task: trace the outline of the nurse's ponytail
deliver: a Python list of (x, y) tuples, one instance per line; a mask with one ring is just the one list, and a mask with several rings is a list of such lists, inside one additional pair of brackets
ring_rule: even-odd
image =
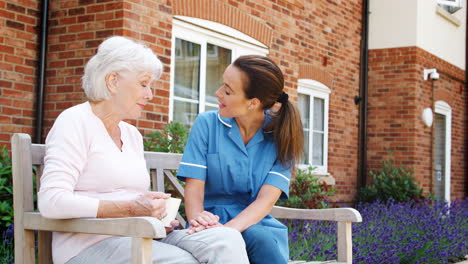
[(279, 159), (283, 165), (291, 167), (301, 159), (303, 153), (304, 143), (303, 129), (300, 114), (296, 106), (290, 102), (288, 94), (283, 91), (284, 85), (284, 77), (279, 67), (270, 58), (256, 55), (240, 56), (233, 64), (235, 66), (247, 74), (248, 78), (248, 83), (245, 89), (246, 95), (248, 99), (257, 98), (261, 101), (264, 109), (271, 109), (276, 102), (282, 103), (280, 109), (275, 112), (271, 111), (272, 119), (268, 129), (273, 131), (273, 135)]

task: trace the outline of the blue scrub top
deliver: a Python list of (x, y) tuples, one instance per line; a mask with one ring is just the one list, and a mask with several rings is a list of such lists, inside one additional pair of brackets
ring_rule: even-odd
[[(280, 199), (287, 199), (289, 194), (289, 183), (291, 175), (291, 168), (283, 166), (277, 158), (277, 153), (272, 133), (264, 132), (263, 128), (271, 120), (266, 112), (264, 123), (247, 145), (244, 145), (238, 126), (234, 118), (225, 118), (220, 116), (216, 110), (199, 114), (192, 128), (178, 171), (178, 178), (183, 181), (187, 178), (193, 178), (205, 181), (204, 209), (220, 217), (220, 222), (224, 224), (236, 216), (255, 200), (261, 187), (266, 183), (279, 188), (282, 192)], [(275, 238), (285, 259), (289, 259), (288, 234), (286, 227), (270, 215), (268, 215), (258, 223), (271, 231)]]

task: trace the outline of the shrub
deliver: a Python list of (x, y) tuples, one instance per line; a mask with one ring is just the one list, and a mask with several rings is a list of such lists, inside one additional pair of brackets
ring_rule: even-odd
[[(183, 153), (188, 137), (188, 131), (186, 127), (181, 124), (177, 122), (172, 122), (167, 124), (162, 131), (156, 131), (152, 133), (147, 135), (147, 137), (144, 141), (144, 147), (145, 151), (149, 151), (171, 153)], [(165, 192), (170, 193), (172, 197), (176, 197), (181, 198), (175, 190), (173, 186), (167, 181), (165, 181)], [(185, 218), (185, 206), (184, 202), (182, 202), (179, 209), (179, 213)], [(185, 185), (181, 180), (177, 181), (183, 186)], [(172, 175), (177, 175), (176, 171), (172, 171)]]
[(358, 199), (361, 202), (372, 202), (378, 200), (385, 201), (390, 200), (399, 201), (418, 200), (423, 199), (422, 190), (415, 181), (413, 176), (413, 172), (402, 166), (397, 167), (394, 160), (382, 160), (382, 169), (375, 173), (372, 170), (369, 175), (373, 178), (373, 182), (367, 186), (359, 190)]
[(5, 229), (9, 227), (13, 222), (13, 207), (12, 173), (12, 166), (11, 159), (8, 154), (8, 151), (4, 145), (0, 150), (0, 231)]
[(172, 122), (167, 124), (162, 131), (156, 131), (147, 135), (144, 141), (144, 149), (147, 151), (177, 153), (183, 153), (187, 141), (188, 135), (188, 130), (181, 124), (177, 122)]
[[(468, 252), (467, 238), (468, 234), (468, 199), (450, 202), (452, 203), (425, 200), (421, 201), (396, 202), (391, 200), (384, 202), (380, 201), (358, 204), (356, 208), (362, 214), (363, 222), (353, 224), (353, 263), (364, 264), (391, 263), (414, 264), (429, 264), (452, 263), (461, 260)], [(283, 221), (289, 228), (290, 255), (291, 259), (314, 260), (325, 260), (336, 259), (337, 255), (336, 238), (336, 226), (335, 222), (293, 220)]]
[(336, 193), (336, 190), (331, 186), (324, 182), (319, 182), (319, 179), (313, 175), (314, 167), (310, 167), (305, 170), (297, 169), (295, 178), (291, 178), (290, 189), (290, 194), (288, 200), (281, 200), (277, 202), (277, 205), (294, 208), (313, 209), (320, 209), (329, 207), (328, 202), (328, 198)]

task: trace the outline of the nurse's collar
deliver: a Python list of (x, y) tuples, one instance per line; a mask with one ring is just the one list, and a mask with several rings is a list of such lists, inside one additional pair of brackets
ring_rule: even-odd
[[(232, 125), (227, 122), (232, 122), (232, 118), (224, 118), (219, 115), (219, 112), (217, 115), (220, 122), (227, 126), (227, 127), (232, 128)], [(227, 120), (222, 120), (225, 119)]]
[[(231, 118), (221, 117), (218, 111), (217, 116), (219, 121), (226, 126), (230, 128), (232, 128), (232, 123), (234, 119), (235, 118)], [(264, 111), (265, 115), (265, 120), (262, 127), (264, 128), (270, 123), (271, 119), (271, 114), (269, 110), (266, 110)], [(265, 130), (262, 132), (267, 133), (271, 133), (274, 131), (265, 131)]]

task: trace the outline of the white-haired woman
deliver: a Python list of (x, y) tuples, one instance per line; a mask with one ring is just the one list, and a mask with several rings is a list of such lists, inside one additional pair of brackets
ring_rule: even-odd
[[(83, 80), (83, 87), (89, 101), (67, 109), (59, 115), (46, 139), (45, 165), (38, 197), (40, 213), (45, 217), (58, 219), (69, 218), (92, 217), (104, 218), (113, 217), (152, 216), (160, 219), (166, 214), (164, 199), (169, 198), (168, 194), (148, 191), (150, 182), (144, 159), (142, 137), (137, 128), (121, 120), (139, 118), (144, 107), (153, 98), (151, 84), (160, 77), (162, 69), (161, 63), (149, 48), (126, 38), (116, 36), (105, 40), (99, 47), (97, 52), (86, 65)], [(196, 236), (190, 236), (184, 231), (170, 231), (165, 239), (153, 242), (153, 263), (248, 263), (244, 242), (239, 232), (232, 229), (223, 227), (211, 229)], [(100, 263), (129, 263), (131, 256), (131, 239), (126, 237), (116, 237), (100, 235), (56, 232), (53, 235), (53, 259), (55, 264)]]

